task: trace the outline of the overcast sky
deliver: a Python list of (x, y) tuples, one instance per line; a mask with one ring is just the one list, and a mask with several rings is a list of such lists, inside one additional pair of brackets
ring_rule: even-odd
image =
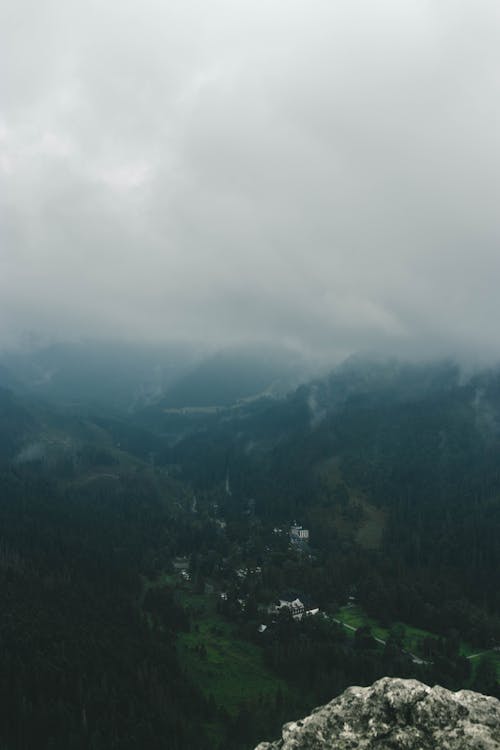
[(97, 335), (218, 341), (273, 340), (318, 351), (390, 350), (448, 354), (463, 350), (500, 356), (500, 2), (494, 0), (1, 0), (0, 11), (1, 80), (0, 85), (0, 343), (7, 344), (31, 332), (58, 339)]

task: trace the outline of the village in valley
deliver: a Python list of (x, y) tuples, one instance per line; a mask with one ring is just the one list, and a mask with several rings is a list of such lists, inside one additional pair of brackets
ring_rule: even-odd
[[(260, 693), (277, 686), (269, 674), (287, 674), (281, 660), (295, 659), (309, 641), (308, 649), (322, 649), (321, 642), (331, 642), (329, 654), (336, 653), (337, 663), (347, 658), (353, 664), (360, 658), (366, 672), (366, 658), (372, 660), (374, 673), (391, 667), (408, 676), (424, 675), (425, 670), (441, 669), (443, 659), (449, 659), (451, 672), (462, 675), (473, 674), (484, 651), (499, 657), (491, 647), (482, 649), (441, 638), (429, 630), (378, 619), (368, 615), (359, 600), (357, 584), (335, 560), (336, 548), (342, 546), (344, 558), (350, 554), (347, 542), (338, 538), (326, 548), (316, 545), (315, 533), (298, 518), (283, 524), (266, 523), (255, 514), (255, 501), (249, 499), (240, 513), (223, 513), (222, 503), (196, 498), (188, 504), (189, 533), (166, 571), (151, 586), (166, 584), (175, 591), (191, 622), (190, 632), (180, 635), (179, 648), (186, 667), (211, 696), (213, 690), (222, 690), (217, 699), (230, 707), (240, 687), (228, 678), (227, 692), (215, 686), (215, 675), (223, 668), (229, 676), (232, 670), (248, 668), (249, 652)], [(351, 568), (355, 566), (356, 550), (353, 546)], [(230, 497), (229, 480), (224, 495)]]
[[(167, 578), (183, 591), (188, 591), (214, 603), (217, 612), (231, 620), (255, 624), (254, 633), (261, 635), (269, 632), (278, 621), (288, 620), (292, 622), (319, 615), (344, 627), (342, 620), (333, 617), (333, 613), (338, 609), (338, 602), (320, 604), (317, 597), (305, 586), (292, 588), (290, 580), (275, 568), (279, 565), (282, 571), (314, 569), (315, 556), (310, 546), (310, 531), (295, 521), (287, 527), (274, 526), (257, 564), (255, 556), (251, 554), (246, 559), (244, 552), (252, 544), (232, 546), (233, 557), (215, 558), (213, 551), (209, 553), (210, 565), (200, 549), (190, 555), (178, 556), (172, 562), (173, 576)], [(226, 538), (227, 522), (218, 518), (214, 520), (218, 538)], [(346, 590), (344, 605), (348, 609), (354, 606), (356, 601), (351, 589)], [(195, 502), (191, 509), (197, 513)], [(353, 630), (352, 626), (346, 625), (347, 630)], [(271, 582), (276, 575), (273, 588)], [(291, 580), (297, 581), (295, 574)]]
[[(277, 616), (288, 616), (293, 620), (300, 620), (304, 617), (316, 615), (321, 611), (309, 593), (292, 590), (285, 590), (268, 603), (260, 600), (256, 610), (254, 598), (262, 583), (263, 566), (259, 565), (236, 567), (232, 570), (225, 566), (228, 560), (222, 560), (222, 564), (215, 567), (211, 576), (203, 581), (202, 590), (198, 579), (197, 590), (207, 596), (213, 596), (218, 603), (218, 608), (220, 612), (230, 611), (232, 604), (243, 616), (257, 613), (262, 616), (263, 621), (257, 626), (257, 632), (261, 634), (267, 631), (276, 620)], [(294, 522), (288, 529), (273, 527), (273, 535), (278, 541), (277, 548), (285, 550), (284, 540), (288, 541), (288, 548), (292, 556), (311, 559), (309, 544), (309, 530)], [(174, 559), (172, 563), (178, 582), (189, 585), (197, 575), (192, 558), (179, 556)], [(227, 523), (218, 519), (216, 525), (219, 533), (224, 533)], [(268, 545), (264, 550), (264, 561), (272, 552), (272, 548)]]

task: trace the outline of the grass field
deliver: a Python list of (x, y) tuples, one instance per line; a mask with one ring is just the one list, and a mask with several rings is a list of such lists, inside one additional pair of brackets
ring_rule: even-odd
[[(361, 607), (357, 605), (343, 606), (335, 615), (335, 618), (339, 620), (346, 625), (356, 629), (362, 626), (369, 626), (374, 637), (386, 641), (389, 635), (389, 628), (381, 626), (379, 622), (365, 614)], [(436, 638), (438, 634), (402, 623), (393, 623), (400, 624), (404, 627), (405, 635), (403, 640), (404, 646), (411, 653), (421, 656), (420, 643), (426, 637)], [(471, 660), (473, 668), (479, 663), (480, 656), (484, 653), (489, 655), (496, 665), (498, 675), (500, 679), (500, 653), (496, 652), (478, 649), (471, 646), (465, 642), (461, 642), (460, 647), (460, 651), (462, 655), (467, 657), (474, 656)]]
[(288, 690), (286, 683), (274, 676), (264, 664), (261, 650), (255, 645), (238, 637), (234, 627), (217, 614), (213, 597), (183, 592), (182, 597), (183, 605), (190, 610), (193, 624), (191, 632), (179, 634), (178, 647), (181, 662), (190, 676), (201, 689), (207, 697), (212, 696), (217, 704), (233, 715), (247, 700), (256, 700), (261, 696), (274, 696), (279, 689), (284, 693)]
[(363, 626), (369, 626), (374, 637), (384, 640), (387, 640), (389, 633), (389, 629), (383, 627), (375, 620), (367, 616), (359, 606), (355, 605), (347, 605), (339, 609), (335, 616), (335, 617), (346, 625), (356, 629)]
[[(382, 626), (378, 621), (366, 615), (362, 609), (357, 604), (352, 606), (345, 606), (340, 609), (335, 616), (345, 624), (355, 628), (363, 626), (370, 626), (372, 633), (375, 637), (385, 641), (389, 636), (390, 628)], [(394, 623), (394, 625), (400, 625), (404, 628), (405, 634), (403, 641), (405, 648), (412, 653), (419, 654), (419, 644), (422, 639), (430, 637), (434, 638), (438, 637), (435, 633), (403, 623)], [(463, 642), (461, 645), (461, 651), (465, 656), (477, 652)]]
[[(212, 697), (218, 707), (225, 709), (230, 715), (234, 715), (247, 703), (267, 696), (272, 700), (279, 689), (283, 694), (289, 690), (286, 684), (274, 676), (264, 665), (261, 651), (257, 646), (238, 637), (234, 627), (221, 618), (216, 612), (213, 597), (184, 592), (182, 596), (183, 604), (191, 613), (192, 628), (190, 632), (178, 634), (178, 652), (181, 663), (189, 676), (208, 698)], [(220, 725), (220, 719), (206, 724), (206, 730), (216, 748), (220, 743), (227, 728)]]
[(177, 596), (184, 609), (189, 613), (191, 624), (191, 631), (178, 634), (178, 651), (181, 663), (189, 675), (207, 697), (212, 696), (216, 704), (232, 714), (236, 713), (245, 701), (257, 699), (271, 695), (274, 697), (279, 690), (285, 694), (289, 689), (284, 681), (276, 677), (264, 664), (262, 652), (258, 646), (239, 637), (236, 626), (230, 623), (217, 613), (215, 596), (195, 593), (191, 585), (185, 582), (180, 583), (178, 575), (174, 573), (164, 573), (154, 580), (144, 579), (143, 597), (148, 589), (167, 585), (176, 589)]
[[(260, 699), (273, 701), (278, 693), (289, 696), (292, 691), (285, 682), (274, 675), (265, 665), (261, 649), (256, 645), (239, 637), (236, 627), (217, 613), (214, 596), (194, 593), (191, 585), (186, 582), (180, 583), (178, 575), (165, 573), (153, 580), (144, 579), (143, 597), (150, 588), (167, 585), (175, 588), (181, 604), (190, 615), (191, 631), (178, 633), (177, 646), (180, 663), (193, 682), (207, 698), (212, 698), (218, 707), (235, 716), (242, 707)], [(204, 726), (213, 741), (214, 747), (218, 747), (228, 728), (221, 725), (222, 718), (217, 718)]]
[[(362, 509), (362, 519), (358, 522), (354, 523), (347, 518), (335, 504), (331, 507), (333, 511), (332, 517), (333, 523), (340, 535), (354, 536), (358, 544), (365, 549), (379, 549), (381, 545), (386, 522), (386, 515), (384, 511), (371, 504), (365, 494), (355, 488), (346, 486), (349, 497), (349, 504), (351, 508), (358, 506)], [(343, 481), (338, 458), (330, 458), (316, 465), (316, 473), (323, 486), (327, 496), (334, 496), (335, 490)]]
[(377, 508), (363, 499), (358, 497), (357, 501), (363, 509), (363, 519), (356, 535), (356, 540), (359, 545), (366, 549), (379, 549), (381, 545), (386, 522), (386, 515), (381, 509)]

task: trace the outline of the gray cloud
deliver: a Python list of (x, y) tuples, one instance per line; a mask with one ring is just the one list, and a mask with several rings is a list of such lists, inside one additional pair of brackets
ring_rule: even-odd
[(211, 0), (114, 0), (99, 2), (5, 0), (0, 11), (0, 42), (4, 55), (0, 125), (0, 342), (9, 343), (30, 330), (58, 338), (98, 335), (226, 341), (268, 338), (315, 351), (346, 353), (360, 349), (449, 354), (461, 352), (498, 357), (500, 154), (500, 8), (496, 0), (315, 0)]

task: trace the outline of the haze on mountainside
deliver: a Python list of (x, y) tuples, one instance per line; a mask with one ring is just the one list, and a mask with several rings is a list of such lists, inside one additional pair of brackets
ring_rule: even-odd
[(125, 1), (96, 2), (5, 0), (0, 10), (0, 36), (3, 53), (0, 134), (0, 202), (2, 234), (0, 257), (0, 345), (97, 337), (148, 340), (193, 340), (219, 344), (268, 341), (335, 358), (362, 349), (409, 354), (463, 354), (497, 360), (500, 170), (498, 73), (500, 61), (500, 8), (494, 0), (445, 0), (439, 3), (392, 0), (319, 0), (312, 4), (303, 0)]

